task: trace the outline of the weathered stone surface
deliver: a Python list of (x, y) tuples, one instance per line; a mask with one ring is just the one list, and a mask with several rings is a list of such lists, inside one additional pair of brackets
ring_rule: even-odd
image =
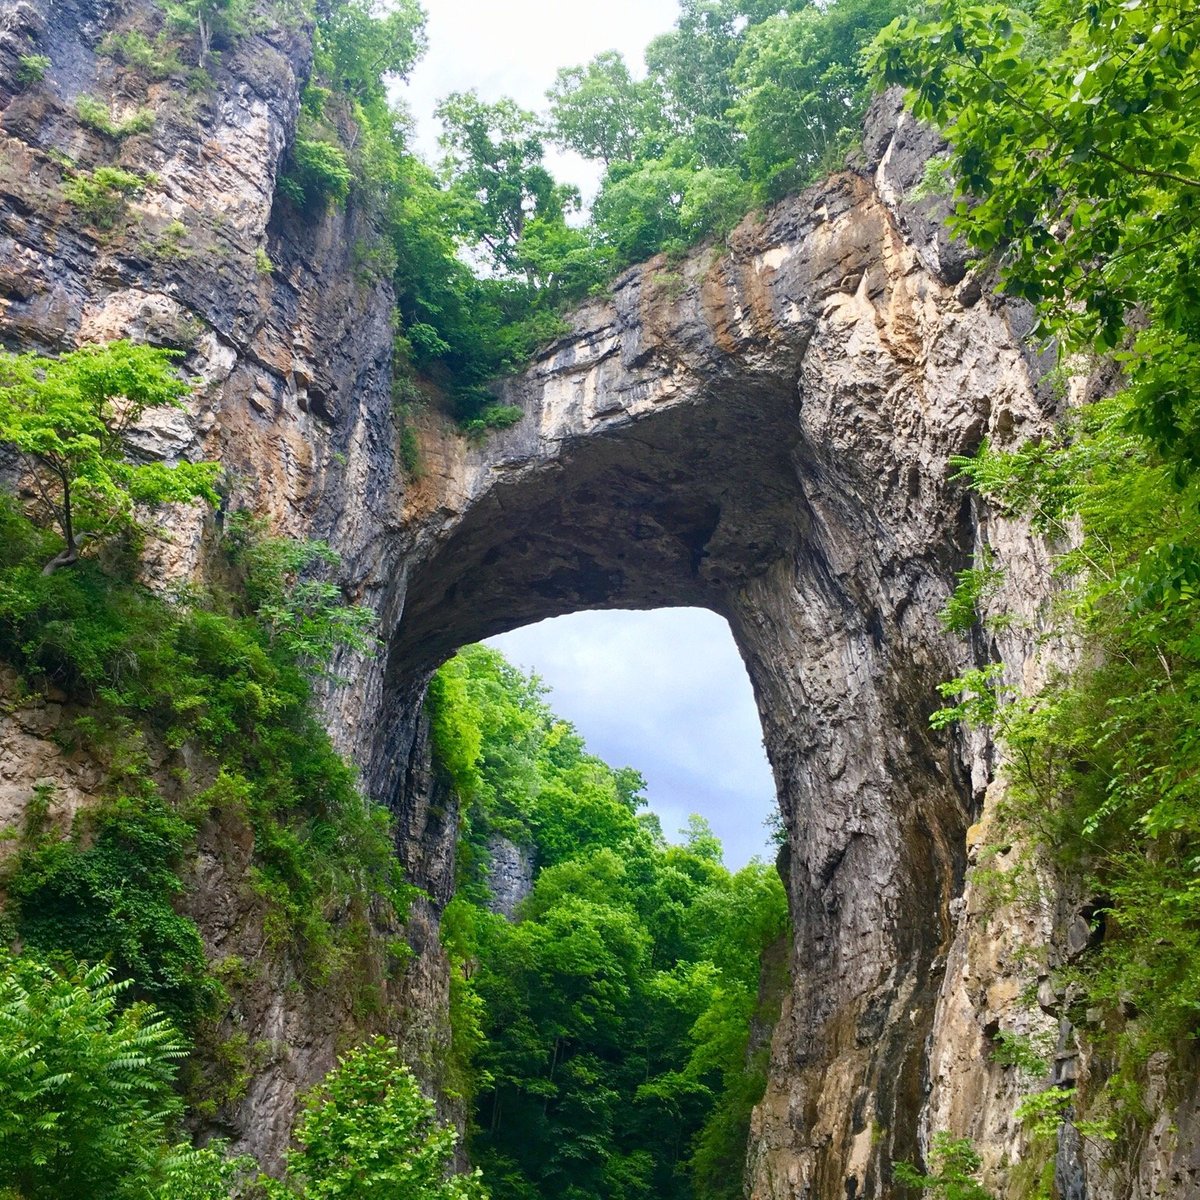
[[(231, 479), (229, 507), (254, 506), (281, 532), (328, 539), (343, 556), (343, 591), (379, 611), (385, 654), (335, 665), (354, 682), (322, 697), (336, 741), (361, 764), (367, 790), (398, 815), (398, 855), (430, 898), (416, 907), (407, 931), (417, 953), (382, 1020), (432, 1082), (444, 1053), (447, 979), (436, 919), (453, 886), (454, 802), (433, 774), (420, 703), (429, 672), (459, 645), (529, 621), (581, 608), (706, 605), (729, 618), (753, 681), (789, 838), (781, 862), (792, 908), (791, 987), (774, 1032), (770, 1085), (756, 1115), (747, 1180), (757, 1198), (887, 1196), (890, 1160), (915, 1156), (935, 1128), (975, 1137), (995, 1179), (1021, 1142), (1010, 1116), (1018, 1085), (987, 1053), (997, 1028), (1059, 1030), (1062, 1072), (1078, 1070), (1054, 995), (1015, 951), (1024, 936), (1059, 944), (1082, 898), (1066, 896), (1053, 912), (983, 917), (980, 896), (964, 884), (970, 847), (985, 841), (997, 798), (995, 750), (981, 733), (959, 740), (928, 729), (936, 681), (1002, 656), (1023, 686), (1035, 687), (1048, 662), (1037, 641), (1050, 595), (1048, 552), (1025, 528), (984, 511), (950, 481), (949, 457), (973, 450), (985, 434), (1002, 445), (1043, 427), (1051, 414), (1024, 337), (1028, 315), (995, 302), (943, 231), (938, 200), (910, 200), (932, 141), (884, 101), (870, 123), (862, 165), (782, 204), (672, 268), (659, 259), (627, 273), (500, 394), (526, 414), (516, 426), (474, 446), (428, 413), (419, 420), (424, 477), (408, 488), (397, 468), (390, 408), (391, 294), (353, 271), (352, 246), (374, 232), (356, 209), (308, 218), (273, 200), (275, 175), (293, 127), (310, 51), (303, 31), (263, 26), (226, 51), (211, 92), (191, 101), (120, 70), (96, 53), (105, 29), (156, 28), (162, 16), (147, 1), (23, 0), (0, 13), (0, 339), (51, 350), (123, 334), (188, 348), (187, 366), (203, 381), (187, 411), (138, 435), (145, 456), (221, 459)], [(241, 996), (238, 1027), (270, 1050), (245, 1099), (221, 1117), (235, 1144), (277, 1162), (300, 1089), (317, 1079), (357, 1025), (344, 997), (294, 986), (288, 971), (269, 966)], [(216, 955), (255, 956), (262, 917), (239, 883), (250, 853), (245, 830), (216, 821), (205, 831), (187, 903)], [(1064, 1172), (1085, 1171), (1089, 1196), (1186, 1195), (1195, 1182), (1195, 1096), (1163, 1092), (1161, 1120), (1122, 1184), (1064, 1152)], [(5, 717), (0, 799), (13, 823), (38, 778), (69, 779), (83, 805), (94, 785), (49, 748), (50, 702)], [(986, 543), (1008, 571), (1000, 603), (1026, 619), (971, 646), (946, 634), (936, 616), (975, 548)], [(156, 175), (111, 232), (94, 230), (62, 198), (63, 167), (50, 151), (69, 152), (84, 169), (108, 161)], [(160, 514), (167, 532), (145, 569), (158, 584), (203, 573), (216, 517), (195, 508)], [(116, 146), (75, 121), (77, 97), (118, 92), (156, 111), (154, 131)], [(35, 49), (53, 60), (43, 85), (16, 87), (14, 63)], [(1018, 1002), (1030, 983), (1049, 1012), (1030, 1012)]]
[(529, 848), (515, 844), (510, 840), (499, 835), (493, 835), (488, 844), (489, 859), (486, 882), (490, 895), (490, 910), (512, 920), (518, 905), (529, 895), (532, 888), (534, 869), (535, 865)]

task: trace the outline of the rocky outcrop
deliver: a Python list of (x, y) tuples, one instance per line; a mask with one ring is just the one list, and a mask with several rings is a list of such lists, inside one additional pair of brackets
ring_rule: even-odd
[[(183, 349), (198, 386), (189, 406), (139, 430), (138, 448), (147, 458), (220, 460), (228, 499), (217, 514), (196, 505), (155, 515), (161, 538), (150, 542), (145, 565), (148, 582), (163, 586), (202, 574), (215, 532), (228, 508), (252, 507), (281, 532), (331, 541), (342, 556), (346, 594), (376, 603), (396, 564), (390, 531), (400, 520), (390, 407), (392, 311), (391, 287), (357, 268), (354, 247), (376, 236), (368, 215), (353, 208), (309, 216), (276, 202), (274, 183), (294, 126), (311, 56), (311, 30), (259, 14), (248, 33), (208, 61), (209, 80), (190, 92), (181, 76), (156, 81), (99, 53), (105, 34), (139, 31), (153, 44), (164, 16), (151, 2), (26, 0), (0, 8), (0, 338), (7, 348), (55, 351), (86, 341), (128, 337)], [(416, 901), (405, 934), (416, 952), (400, 980), (387, 960), (362, 964), (362, 981), (380, 987), (386, 1011), (363, 1021), (350, 990), (303, 985), (290, 967), (263, 954), (262, 912), (246, 882), (250, 831), (219, 821), (203, 831), (185, 906), (199, 924), (213, 959), (256, 964), (249, 977), (230, 982), (235, 1002), (224, 1033), (255, 1049), (246, 1094), (218, 1113), (212, 1129), (272, 1165), (286, 1144), (298, 1093), (322, 1077), (355, 1034), (383, 1028), (403, 1042), (410, 1060), (435, 1087), (448, 1042), (446, 961), (438, 940), (437, 914), (453, 883), (454, 803), (431, 788), (427, 745), (409, 734), (408, 805), (400, 815), (401, 849), (411, 878), (429, 898)], [(27, 701), (0, 687), (8, 713), (0, 718), (0, 820), (17, 826), (38, 782), (54, 785), (54, 818), (63, 823), (100, 793), (105, 765), (59, 750), (53, 732), (64, 715), (54, 699)], [(142, 187), (102, 221), (67, 198), (70, 181), (107, 165), (141, 176)], [(76, 104), (84, 95), (155, 116), (150, 130), (118, 140), (80, 123)], [(373, 700), (368, 690), (350, 689), (326, 697), (330, 728), (343, 750), (356, 747)], [(17, 62), (31, 53), (51, 59), (43, 80), (18, 85)], [(205, 764), (192, 764), (203, 787)]]
[[(1017, 1083), (987, 1055), (995, 1030), (1039, 1023), (1060, 1037), (1064, 1065), (1073, 1051), (1051, 995), (1036, 1016), (1017, 1003), (1037, 973), (1014, 952), (1021, 920), (1053, 942), (1075, 913), (984, 916), (965, 873), (998, 797), (993, 746), (930, 731), (935, 682), (1000, 655), (1031, 686), (1042, 668), (1036, 639), (1050, 592), (1047, 554), (1027, 529), (980, 510), (953, 481), (949, 461), (989, 437), (1002, 446), (1043, 427), (1052, 415), (1025, 340), (1028, 314), (995, 301), (945, 234), (936, 201), (908, 201), (929, 150), (928, 136), (884, 102), (868, 131), (863, 162), (672, 265), (659, 259), (631, 271), (572, 317), (569, 332), (499, 390), (524, 419), (475, 445), (431, 412), (418, 416), (423, 475), (409, 483), (398, 468), (390, 398), (391, 297), (386, 283), (355, 271), (353, 246), (374, 236), (368, 215), (351, 207), (308, 216), (275, 199), (274, 179), (293, 128), (309, 54), (306, 32), (263, 20), (229, 48), (195, 97), (120, 68), (97, 52), (106, 30), (156, 29), (162, 15), (145, 0), (22, 0), (0, 16), (0, 331), (5, 344), (55, 349), (120, 334), (183, 347), (200, 383), (189, 411), (143, 433), (145, 455), (221, 459), (228, 476), (228, 506), (255, 506), (283, 532), (326, 539), (343, 555), (343, 590), (379, 612), (385, 651), (375, 660), (337, 664), (352, 682), (323, 696), (331, 731), (362, 768), (365, 788), (398, 816), (398, 853), (425, 894), (407, 931), (417, 953), (385, 1019), (431, 1080), (444, 1045), (447, 975), (435, 928), (453, 884), (454, 804), (432, 773), (420, 703), (430, 671), (459, 645), (538, 619), (582, 608), (705, 605), (729, 618), (753, 683), (789, 838), (780, 860), (792, 908), (791, 985), (774, 1032), (769, 1089), (755, 1116), (748, 1185), (763, 1200), (888, 1195), (891, 1160), (916, 1157), (934, 1128), (975, 1137), (997, 1178), (1021, 1140), (1010, 1119)], [(348, 1016), (270, 974), (243, 1008), (248, 1037), (288, 1048), (263, 1066), (227, 1123), (237, 1146), (277, 1156), (299, 1091), (328, 1067)], [(1188, 1105), (1165, 1117), (1124, 1190), (1107, 1184), (1064, 1134), (1061, 1172), (1093, 1195), (1188, 1194)], [(937, 617), (958, 572), (985, 543), (1008, 571), (1002, 603), (1025, 618), (974, 646), (947, 634)], [(3, 718), (15, 731), (0, 764), (0, 803), (13, 823), (37, 779), (53, 774), (50, 702)], [(196, 915), (214, 948), (253, 936), (254, 914), (224, 905), (238, 838), (215, 827), (198, 873)], [(146, 570), (157, 582), (202, 573), (215, 516), (194, 508), (167, 514)], [(65, 197), (71, 175), (107, 162), (142, 175), (105, 230)], [(89, 93), (152, 109), (152, 130), (117, 142), (78, 123), (75, 102)], [(16, 86), (15, 62), (35, 51), (52, 59), (42, 82)], [(72, 795), (86, 803), (87, 769), (79, 763)]]
[(497, 833), (489, 839), (486, 884), (490, 896), (489, 907), (492, 912), (502, 915), (511, 920), (518, 906), (529, 894), (532, 888), (535, 865), (530, 848), (518, 845)]

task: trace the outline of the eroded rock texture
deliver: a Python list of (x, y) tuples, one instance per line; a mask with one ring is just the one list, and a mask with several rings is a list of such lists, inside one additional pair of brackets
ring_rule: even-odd
[[(796, 929), (793, 990), (776, 1034), (772, 1084), (758, 1115), (750, 1179), (757, 1195), (879, 1195), (891, 1159), (914, 1155), (926, 1084), (926, 1051), (976, 797), (962, 755), (928, 731), (934, 681), (957, 673), (965, 649), (942, 632), (936, 617), (976, 535), (967, 502), (948, 481), (947, 457), (1041, 419), (1019, 337), (1005, 311), (961, 281), (962, 265), (906, 238), (898, 203), (909, 184), (896, 143), (881, 135), (875, 161), (740, 227), (726, 248), (699, 250), (676, 273), (655, 262), (619, 280), (613, 299), (579, 312), (574, 331), (503, 391), (527, 416), (478, 450), (463, 446), (408, 498), (409, 524), (419, 539), (407, 556), (402, 613), (391, 638), (386, 687), (404, 697), (408, 673), (434, 663), (458, 644), (530, 620), (585, 607), (704, 604), (729, 618), (753, 679), (789, 836), (786, 871)], [(392, 748), (385, 742), (371, 770), (384, 791)]]
[[(1010, 1120), (1018, 1083), (986, 1055), (995, 1029), (1057, 1023), (1054, 996), (1033, 1016), (1017, 1000), (1038, 973), (1013, 952), (1022, 915), (983, 919), (963, 875), (996, 799), (994, 751), (980, 734), (963, 743), (928, 729), (937, 681), (1001, 654), (1030, 687), (1038, 681), (1037, 632), (1049, 594), (1047, 555), (1026, 529), (979, 510), (952, 481), (948, 460), (990, 436), (1003, 446), (1050, 418), (1024, 338), (1027, 316), (994, 301), (944, 234), (935, 202), (908, 202), (930, 142), (888, 102), (878, 108), (860, 165), (752, 220), (674, 268), (659, 260), (632, 271), (573, 317), (570, 332), (500, 390), (526, 414), (516, 426), (473, 446), (430, 413), (420, 419), (423, 477), (408, 485), (397, 467), (390, 395), (390, 291), (356, 267), (355, 248), (375, 235), (356, 207), (309, 217), (275, 199), (274, 186), (310, 61), (307, 31), (260, 23), (213, 67), (213, 86), (192, 97), (124, 70), (96, 53), (107, 29), (156, 31), (163, 17), (147, 0), (19, 0), (0, 12), (0, 335), (7, 345), (55, 350), (121, 334), (184, 347), (201, 386), (187, 414), (144, 430), (140, 449), (149, 457), (219, 457), (230, 473), (230, 507), (256, 507), (282, 532), (327, 539), (342, 553), (344, 593), (378, 609), (387, 651), (376, 661), (338, 664), (353, 682), (323, 697), (333, 736), (362, 765), (365, 787), (398, 815), (398, 854), (431, 899), (417, 906), (409, 932), (418, 953), (382, 1019), (433, 1083), (445, 1040), (446, 968), (435, 930), (453, 881), (454, 799), (438, 790), (419, 707), (429, 672), (459, 645), (530, 621), (582, 608), (706, 605), (729, 618), (753, 681), (789, 838), (782, 862), (793, 912), (792, 985), (774, 1039), (769, 1089), (756, 1114), (746, 1185), (764, 1200), (888, 1195), (889, 1162), (914, 1156), (936, 1128), (975, 1137), (998, 1185), (1021, 1136)], [(281, 968), (239, 1014), (247, 1036), (284, 1046), (222, 1120), (236, 1146), (276, 1159), (300, 1089), (320, 1077), (356, 1024), (343, 1003), (305, 994)], [(36, 778), (64, 776), (74, 805), (86, 803), (92, 766), (54, 761), (49, 702), (5, 717), (0, 816), (14, 824)], [(1168, 1114), (1125, 1185), (1111, 1184), (1064, 1140), (1063, 1177), (1094, 1195), (1186, 1195), (1195, 1182), (1187, 1107)], [(970, 646), (944, 632), (936, 616), (975, 547), (988, 542), (1009, 572), (1002, 603), (1026, 619), (990, 641)], [(215, 951), (253, 938), (256, 914), (237, 902), (228, 873), (246, 847), (215, 829), (188, 902)], [(152, 177), (105, 231), (63, 198), (69, 172), (114, 162)], [(192, 508), (162, 515), (165, 535), (147, 561), (152, 582), (203, 575), (216, 517)], [(118, 142), (79, 125), (74, 104), (85, 93), (154, 109), (153, 131)], [(41, 84), (15, 85), (18, 57), (37, 51), (53, 61)], [(1074, 920), (1069, 897), (1032, 932), (1051, 939)]]

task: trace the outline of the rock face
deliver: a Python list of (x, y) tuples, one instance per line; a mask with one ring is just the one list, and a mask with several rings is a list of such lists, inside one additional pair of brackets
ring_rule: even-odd
[(492, 836), (488, 844), (489, 861), (486, 876), (486, 884), (491, 897), (489, 906), (492, 912), (502, 915), (511, 920), (518, 906), (529, 894), (532, 888), (535, 865), (528, 847), (521, 846), (498, 834)]
[[(21, 0), (0, 14), (0, 335), (6, 344), (52, 350), (119, 335), (184, 346), (201, 385), (187, 414), (142, 433), (146, 456), (221, 459), (231, 479), (230, 506), (255, 506), (282, 532), (326, 539), (343, 555), (344, 593), (377, 608), (387, 650), (377, 660), (337, 664), (353, 681), (322, 698), (334, 738), (360, 765), (368, 792), (398, 816), (398, 855), (430, 899), (417, 906), (408, 935), (418, 953), (384, 1023), (429, 1068), (444, 1045), (447, 980), (436, 920), (453, 887), (454, 803), (431, 772), (421, 701), (429, 673), (458, 646), (531, 621), (582, 608), (706, 605), (729, 619), (754, 686), (789, 839), (780, 860), (792, 906), (791, 987), (775, 1032), (769, 1089), (756, 1113), (746, 1184), (763, 1200), (887, 1196), (892, 1159), (914, 1158), (938, 1128), (976, 1139), (998, 1184), (1021, 1136), (1010, 1117), (1019, 1087), (1012, 1071), (987, 1061), (995, 1030), (1040, 1026), (1058, 1031), (1061, 1070), (1082, 1070), (1052, 994), (1034, 1017), (1017, 1000), (1038, 974), (1013, 953), (1023, 920), (1055, 945), (1077, 915), (1069, 900), (1035, 918), (1003, 911), (986, 924), (964, 873), (998, 798), (993, 748), (981, 734), (964, 740), (929, 730), (935, 682), (1002, 655), (1027, 686), (1038, 682), (1037, 633), (1050, 592), (1047, 554), (1028, 530), (983, 511), (954, 484), (949, 460), (988, 437), (1005, 446), (1052, 418), (1024, 340), (1028, 314), (995, 302), (945, 235), (935, 201), (908, 202), (931, 142), (887, 101), (875, 112), (861, 163), (670, 267), (659, 259), (629, 272), (572, 318), (570, 331), (500, 390), (524, 419), (474, 446), (429, 413), (419, 419), (423, 476), (408, 485), (398, 467), (390, 396), (391, 298), (387, 285), (354, 270), (353, 247), (375, 233), (354, 207), (307, 217), (274, 198), (275, 174), (291, 137), (310, 52), (305, 31), (262, 26), (226, 50), (210, 89), (189, 100), (98, 55), (106, 30), (156, 29), (162, 17), (146, 0)], [(299, 1091), (329, 1067), (349, 1015), (274, 978), (245, 1016), (248, 1036), (287, 1042), (288, 1056), (264, 1066), (227, 1122), (237, 1146), (277, 1158)], [(1126, 1183), (1114, 1182), (1064, 1133), (1059, 1157), (1065, 1192), (1095, 1196), (1195, 1194), (1195, 1097), (1162, 1118)], [(50, 703), (6, 717), (0, 816), (16, 824), (38, 778), (69, 775), (75, 804), (87, 803), (88, 764), (53, 763)], [(945, 632), (936, 616), (977, 547), (988, 544), (1008, 573), (1000, 603), (1025, 619), (972, 646)], [(63, 197), (69, 173), (113, 162), (150, 176), (105, 231)], [(152, 582), (202, 574), (214, 517), (186, 508), (162, 517), (167, 534), (146, 563)], [(117, 142), (78, 124), (74, 101), (82, 95), (122, 96), (156, 113), (152, 131)], [(254, 916), (220, 902), (228, 883), (199, 864), (197, 917), (211, 945), (242, 937)], [(17, 86), (16, 62), (34, 51), (52, 59), (44, 81)]]

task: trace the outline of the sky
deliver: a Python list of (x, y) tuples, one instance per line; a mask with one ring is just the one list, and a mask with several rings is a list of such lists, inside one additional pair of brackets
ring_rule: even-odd
[[(586, 63), (598, 53), (614, 49), (620, 51), (636, 74), (641, 74), (643, 49), (653, 37), (670, 29), (678, 12), (676, 0), (604, 0), (600, 3), (577, 0), (421, 0), (428, 14), (427, 29), (429, 48), (401, 92), (417, 122), (415, 147), (428, 161), (435, 162), (442, 156), (437, 144), (438, 127), (432, 113), (438, 101), (450, 92), (476, 89), (487, 102), (509, 95), (525, 108), (537, 111), (544, 109), (545, 95), (560, 68)], [(598, 169), (574, 154), (561, 153), (548, 147), (547, 164), (558, 179), (578, 185), (589, 199), (598, 180)]]
[(667, 838), (675, 841), (690, 812), (705, 816), (724, 845), (726, 865), (736, 870), (756, 855), (768, 859), (774, 856), (764, 822), (775, 809), (774, 784), (761, 742), (761, 728), (748, 677), (726, 621), (705, 609), (677, 609), (585, 612), (541, 622), (490, 640), (511, 662), (540, 676), (553, 689), (548, 701), (553, 710), (576, 726), (591, 750), (613, 766), (633, 766), (646, 777), (649, 808), (658, 814)]
[[(516, 664), (541, 676), (552, 687), (551, 707), (575, 725), (593, 751), (614, 766), (631, 766), (644, 773), (651, 810), (659, 814), (665, 834), (673, 840), (692, 811), (707, 817), (725, 847), (727, 865), (736, 870), (755, 855), (772, 856), (764, 821), (775, 809), (774, 786), (761, 744), (761, 730), (748, 679), (725, 620), (700, 609), (675, 609), (652, 612), (587, 612), (540, 623), (491, 641)], [(449, 92), (474, 88), (489, 102), (508, 94), (525, 108), (539, 110), (559, 68), (585, 63), (603, 50), (620, 50), (635, 73), (641, 73), (644, 45), (674, 24), (677, 0), (603, 0), (602, 4), (567, 0), (422, 0), (428, 14), (428, 51), (400, 92), (416, 119), (416, 149), (432, 162), (440, 158), (433, 108)], [(594, 191), (599, 172), (576, 156), (550, 152), (546, 160), (557, 178), (579, 185), (587, 199)]]

